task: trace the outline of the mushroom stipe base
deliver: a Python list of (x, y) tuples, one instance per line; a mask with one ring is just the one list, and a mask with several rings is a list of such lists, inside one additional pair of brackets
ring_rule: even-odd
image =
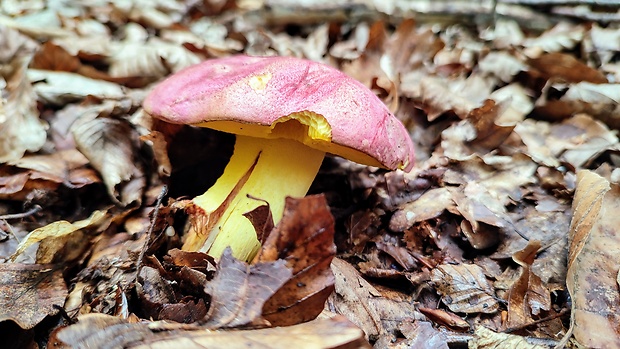
[(235, 257), (244, 260), (251, 260), (261, 247), (255, 230), (250, 222), (243, 214), (249, 212), (268, 201), (274, 219), (274, 223), (278, 223), (282, 216), (286, 196), (301, 197), (305, 196), (321, 165), (325, 152), (311, 148), (297, 141), (283, 138), (267, 139), (237, 135), (234, 152), (223, 174), (208, 191), (192, 200), (200, 213), (192, 216), (192, 223), (183, 247), (184, 250), (208, 252), (211, 256), (220, 256), (226, 247), (230, 246)]

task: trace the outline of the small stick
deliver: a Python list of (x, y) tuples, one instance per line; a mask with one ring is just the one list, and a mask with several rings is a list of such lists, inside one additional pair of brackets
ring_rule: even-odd
[(33, 215), (38, 212), (42, 210), (42, 207), (38, 205), (34, 205), (31, 209), (25, 212), (21, 213), (2, 215), (0, 215), (0, 220), (4, 220), (19, 219), (27, 217)]
[(156, 220), (158, 216), (161, 205), (164, 198), (167, 193), (167, 187), (168, 186), (164, 185), (159, 195), (158, 195), (150, 226), (147, 232), (147, 235), (143, 247), (137, 260), (136, 267), (136, 273), (135, 280), (137, 280), (138, 275), (145, 253), (148, 248), (151, 238), (155, 225)]

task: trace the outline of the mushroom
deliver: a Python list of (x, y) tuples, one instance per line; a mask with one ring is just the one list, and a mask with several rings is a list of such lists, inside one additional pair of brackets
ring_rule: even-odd
[(413, 144), (408, 132), (376, 95), (359, 82), (330, 66), (307, 60), (289, 57), (253, 57), (241, 55), (209, 60), (176, 73), (155, 87), (145, 100), (143, 106), (147, 113), (166, 122), (206, 127), (235, 134), (236, 138), (233, 155), (220, 178), (203, 194), (191, 200), (204, 219), (201, 227), (188, 233), (182, 249), (207, 252), (218, 258), (228, 245), (238, 259), (251, 260), (260, 247), (253, 225), (243, 215), (262, 204), (257, 198), (268, 202), (276, 225), (282, 215), (286, 196), (304, 197), (317, 173), (326, 153), (335, 154), (362, 164), (408, 171), (413, 167), (414, 157)]

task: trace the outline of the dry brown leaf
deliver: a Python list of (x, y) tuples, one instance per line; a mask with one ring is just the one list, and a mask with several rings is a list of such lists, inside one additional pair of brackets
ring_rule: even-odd
[(467, 119), (472, 123), (476, 130), (476, 138), (468, 143), (477, 151), (478, 155), (483, 155), (499, 147), (511, 134), (515, 125), (501, 125), (496, 121), (509, 110), (509, 105), (508, 101), (497, 103), (492, 100), (486, 100), (483, 106), (474, 109), (468, 114)]
[(46, 123), (39, 119), (36, 96), (32, 86), (26, 75), (26, 67), (30, 57), (23, 56), (14, 59), (8, 72), (2, 71), (6, 86), (3, 90), (3, 97), (0, 101), (0, 136), (0, 163), (17, 160), (23, 156), (25, 152), (36, 152), (43, 146), (46, 140)]
[(530, 240), (528, 246), (514, 255), (513, 260), (519, 264), (522, 268), (519, 276), (509, 291), (508, 302), (508, 317), (506, 325), (509, 328), (523, 326), (529, 323), (533, 322), (533, 317), (539, 314), (541, 310), (550, 311), (551, 301), (549, 290), (544, 287), (540, 278), (532, 272), (531, 267), (538, 252), (541, 246), (540, 241)]
[(265, 205), (261, 205), (257, 207), (251, 211), (243, 214), (252, 224), (256, 232), (257, 236), (259, 242), (263, 245), (271, 232), (273, 231), (275, 224), (273, 220), (272, 213), (269, 206), (267, 201)]
[(300, 199), (286, 198), (283, 217), (277, 226), (270, 234), (253, 262), (265, 263), (280, 260), (285, 261), (287, 267), (292, 271), (293, 275), (265, 304), (262, 316), (274, 325), (284, 326), (308, 321), (316, 317), (323, 310), (326, 299), (332, 292), (334, 288), (334, 276), (330, 267), (331, 262), (336, 252), (336, 247), (334, 243), (334, 220), (323, 194), (307, 196)]
[(482, 313), (491, 314), (496, 312), (499, 308), (499, 304), (495, 298), (495, 294), (491, 284), (486, 278), (482, 269), (478, 265), (465, 264), (455, 265), (445, 264), (439, 266), (432, 271), (432, 280), (436, 285), (437, 290), (442, 296), (442, 302), (447, 305), (450, 310), (454, 312), (468, 313)]
[(61, 268), (55, 265), (10, 263), (12, 264), (0, 264), (0, 291), (3, 295), (0, 299), (0, 321), (13, 320), (23, 329), (32, 329), (48, 315), (53, 315), (59, 313), (56, 307), (60, 307), (64, 304), (67, 293), (67, 287), (64, 281)]
[(394, 334), (403, 323), (415, 320), (421, 320), (425, 317), (417, 311), (410, 297), (399, 292), (386, 289), (380, 291), (363, 278), (357, 270), (350, 264), (340, 259), (334, 259), (332, 266), (336, 279), (335, 290), (328, 300), (326, 308), (332, 311), (345, 316), (361, 328), (369, 339), (373, 341), (385, 341), (390, 342), (395, 340)]
[(206, 286), (206, 292), (213, 298), (204, 325), (211, 329), (240, 327), (254, 325), (264, 325), (265, 321), (262, 316), (264, 303), (283, 285), (292, 277), (292, 272), (286, 265), (286, 261), (282, 260), (262, 262), (249, 265), (233, 257), (229, 247), (224, 252), (218, 264), (215, 276)]
[(582, 170), (577, 173), (577, 184), (573, 205), (573, 216), (569, 233), (569, 251), (567, 281), (567, 286), (572, 298), (571, 325), (574, 337), (580, 344), (589, 347), (620, 347), (620, 308), (620, 296), (617, 282), (620, 239), (618, 230), (620, 220), (620, 185), (610, 184), (608, 180), (590, 171)]
[(348, 263), (340, 259), (336, 258), (332, 261), (332, 266), (335, 277), (335, 291), (330, 297), (328, 301), (328, 308), (333, 311), (345, 316), (365, 332), (366, 338), (371, 338), (375, 339), (384, 333), (380, 315), (377, 309), (371, 305), (370, 300), (381, 296), (381, 293), (360, 275), (355, 268)]
[(561, 53), (548, 53), (536, 58), (530, 59), (527, 63), (532, 67), (546, 79), (552, 79), (558, 81), (572, 83), (586, 82), (597, 83), (608, 83), (607, 79), (602, 73), (595, 69), (590, 67), (578, 60), (572, 55)]
[(603, 123), (584, 114), (578, 114), (560, 124), (554, 124), (551, 128), (551, 136), (547, 140), (547, 144), (551, 149), (552, 153), (559, 154), (559, 158), (569, 163), (576, 168), (580, 168), (588, 164), (606, 151), (616, 151), (620, 150), (620, 144), (619, 139), (615, 132), (609, 130)]
[(145, 176), (139, 159), (138, 150), (139, 149), (137, 132), (124, 120), (100, 117), (98, 118), (83, 118), (72, 126), (71, 130), (78, 149), (90, 160), (90, 164), (99, 171), (107, 188), (109, 195), (117, 204), (125, 206), (142, 201), (141, 200), (145, 184)]
[(401, 205), (393, 215), (390, 220), (389, 226), (392, 231), (398, 232), (402, 232), (409, 228), (415, 223), (428, 220), (438, 216), (447, 209), (454, 206), (455, 204), (452, 198), (452, 193), (446, 188), (434, 188), (427, 191), (421, 196), (415, 200)]
[(80, 317), (78, 323), (64, 328), (60, 328), (51, 335), (48, 344), (48, 348), (121, 347), (131, 349), (176, 348), (199, 349), (222, 349), (252, 347), (271, 349), (288, 349), (292, 347), (300, 349), (328, 349), (332, 348), (347, 349), (371, 349), (370, 345), (364, 340), (362, 331), (340, 316), (327, 319), (319, 319), (300, 325), (253, 330), (239, 330), (209, 331), (199, 327), (158, 322), (150, 323), (130, 323), (120, 318), (102, 314), (88, 314)]
[(444, 333), (434, 328), (430, 322), (424, 321), (416, 321), (414, 322), (403, 322), (399, 327), (399, 331), (405, 336), (406, 341), (398, 343), (398, 346), (390, 346), (390, 348), (397, 348), (436, 349), (449, 349), (447, 337)]
[(521, 336), (503, 333), (496, 333), (480, 325), (475, 328), (474, 338), (468, 343), (468, 349), (502, 349), (506, 348), (521, 349), (549, 349), (549, 346), (530, 343), (524, 338)]
[(190, 51), (183, 46), (168, 42), (157, 37), (152, 38), (147, 40), (148, 36), (146, 29), (139, 25), (134, 23), (129, 23), (125, 28), (126, 35), (124, 40), (113, 45), (110, 51), (104, 53), (108, 56), (107, 60), (109, 64), (109, 74), (114, 77), (147, 77), (149, 81), (166, 76), (170, 73), (174, 73), (188, 66), (199, 63), (202, 60), (200, 56)]
[(419, 311), (433, 321), (441, 323), (450, 327), (455, 328), (469, 329), (470, 327), (469, 323), (462, 318), (453, 313), (451, 313), (441, 309), (433, 309), (420, 307)]

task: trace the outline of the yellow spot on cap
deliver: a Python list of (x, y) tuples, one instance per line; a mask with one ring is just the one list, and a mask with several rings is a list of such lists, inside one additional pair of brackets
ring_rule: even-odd
[(261, 93), (266, 89), (268, 83), (272, 77), (271, 71), (261, 75), (255, 75), (251, 77), (250, 78), (248, 82), (249, 86), (255, 91)]

